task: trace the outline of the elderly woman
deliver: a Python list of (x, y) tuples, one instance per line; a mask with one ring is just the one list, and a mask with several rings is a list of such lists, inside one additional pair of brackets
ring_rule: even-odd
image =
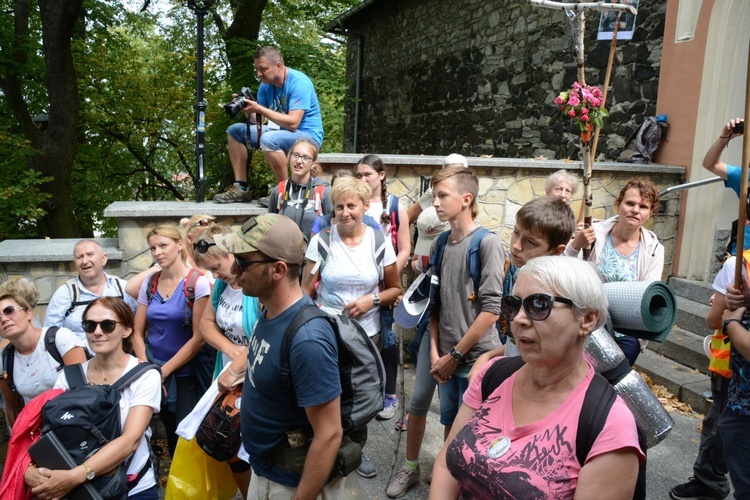
[[(604, 282), (637, 281), (653, 282), (661, 279), (664, 262), (664, 248), (654, 233), (643, 226), (659, 208), (659, 198), (658, 191), (650, 179), (642, 177), (632, 179), (623, 187), (615, 201), (614, 208), (617, 212), (615, 216), (603, 221), (595, 221), (592, 227), (578, 231), (565, 250), (565, 255), (576, 256), (587, 243), (593, 245), (589, 260), (595, 263), (597, 269), (601, 274)], [(616, 340), (632, 366), (639, 354), (642, 346), (635, 337), (618, 334)]]
[[(502, 310), (505, 317), (512, 322), (512, 330), (525, 364), (496, 387), (483, 387), (483, 380), (489, 369), (505, 357), (496, 358), (486, 365), (472, 381), (450, 434), (436, 460), (429, 498), (587, 498), (600, 497), (603, 490), (610, 499), (633, 498), (640, 461), (645, 457), (640, 449), (634, 416), (618, 395), (609, 411), (604, 425), (581, 464), (577, 458), (577, 423), (587, 389), (598, 376), (582, 355), (586, 337), (604, 322), (607, 303), (600, 279), (587, 263), (557, 255), (533, 258), (521, 270), (512, 295), (503, 297)], [(484, 388), (488, 397), (481, 397)]]
[(578, 186), (578, 177), (570, 173), (564, 169), (561, 169), (549, 175), (546, 180), (545, 187), (545, 192), (546, 196), (550, 196), (558, 198), (569, 204), (571, 199), (572, 195), (576, 193)]

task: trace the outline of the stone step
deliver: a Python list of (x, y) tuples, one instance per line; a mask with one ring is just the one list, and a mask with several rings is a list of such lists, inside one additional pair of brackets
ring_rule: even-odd
[(649, 376), (655, 384), (664, 386), (681, 401), (689, 404), (695, 411), (705, 414), (708, 410), (710, 404), (702, 394), (710, 390), (710, 381), (708, 376), (673, 360), (648, 349), (640, 354), (635, 364), (635, 368)]
[(715, 291), (710, 283), (703, 281), (688, 280), (683, 278), (671, 277), (668, 283), (677, 296), (686, 298), (699, 303), (707, 305), (711, 296)]
[(697, 334), (675, 326), (663, 343), (649, 342), (648, 349), (679, 363), (689, 368), (698, 370), (706, 375), (708, 372), (708, 360), (703, 348), (703, 341), (705, 335)]
[(676, 326), (682, 329), (704, 336), (712, 333), (705, 324), (705, 320), (708, 315), (710, 308), (707, 304), (698, 302), (679, 296), (677, 298), (677, 313)]

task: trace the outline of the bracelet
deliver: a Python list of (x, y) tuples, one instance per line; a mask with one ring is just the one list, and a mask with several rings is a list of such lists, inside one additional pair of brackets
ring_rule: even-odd
[(229, 365), (227, 369), (231, 375), (236, 376), (234, 377), (238, 377), (242, 374), (239, 373), (235, 373), (231, 368), (231, 365)]
[(727, 136), (720, 136), (720, 139), (727, 139), (727, 140), (731, 139), (733, 133), (729, 132), (731, 133)]

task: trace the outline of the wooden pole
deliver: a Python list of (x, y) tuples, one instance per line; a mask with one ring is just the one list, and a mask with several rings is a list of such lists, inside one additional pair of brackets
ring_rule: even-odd
[[(622, 13), (618, 12), (613, 33), (610, 49), (608, 61), (603, 88), (603, 96), (600, 109), (604, 109), (606, 103), (613, 65), (617, 42), (617, 37), (621, 15)], [(595, 161), (600, 133), (600, 128), (596, 128), (591, 150), (591, 160), (592, 166)]]
[[(743, 267), (741, 258), (744, 247), (744, 229), (747, 218), (746, 208), (748, 191), (748, 173), (750, 167), (750, 130), (743, 134), (743, 144), (740, 193), (739, 194), (740, 201), (739, 205), (738, 226), (736, 251), (738, 264), (735, 267), (735, 287), (739, 290), (743, 289), (742, 271)], [(750, 48), (748, 54), (747, 68), (746, 87), (745, 118), (750, 117)]]

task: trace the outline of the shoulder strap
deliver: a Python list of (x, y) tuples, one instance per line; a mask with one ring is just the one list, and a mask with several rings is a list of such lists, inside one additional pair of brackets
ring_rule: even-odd
[(282, 383), (289, 391), (290, 396), (289, 403), (292, 408), (296, 407), (296, 396), (292, 379), (290, 360), (290, 351), (292, 342), (296, 334), (302, 326), (312, 319), (320, 317), (324, 318), (330, 322), (328, 315), (314, 305), (306, 305), (301, 307), (290, 322), (284, 334), (281, 345), (281, 377)]
[(367, 229), (373, 233), (373, 257), (377, 267), (379, 275), (379, 281), (383, 281), (384, 277), (384, 256), (386, 248), (386, 242), (385, 237), (382, 231), (373, 229), (368, 227)]
[(5, 371), (5, 378), (8, 385), (11, 391), (15, 393), (15, 386), (13, 382), (14, 356), (16, 349), (14, 345), (9, 343), (6, 347), (3, 352), (3, 364)]
[(191, 314), (195, 300), (195, 290), (197, 281), (199, 277), (204, 276), (201, 272), (194, 268), (190, 268), (185, 279), (184, 292), (186, 298), (184, 320), (183, 326), (188, 327), (192, 324), (192, 314)]
[(482, 400), (485, 401), (500, 385), (525, 364), (523, 360), (519, 355), (512, 357), (506, 357), (497, 361), (486, 371), (481, 384), (481, 390)]
[(318, 243), (317, 247), (318, 251), (318, 260), (311, 271), (314, 275), (319, 269), (322, 274), (322, 271), (325, 266), (325, 262), (329, 254), (330, 246), (331, 231), (333, 226), (329, 226), (318, 233)]
[(328, 187), (326, 184), (319, 184), (315, 185), (313, 198), (314, 205), (314, 209), (318, 216), (323, 215), (323, 201), (325, 189)]
[(212, 302), (215, 312), (218, 310), (218, 306), (220, 301), (220, 297), (227, 285), (223, 280), (217, 279), (215, 282), (211, 297)]
[(490, 232), (489, 230), (483, 227), (479, 227), (472, 236), (467, 253), (467, 265), (469, 272), (474, 284), (474, 293), (478, 295), (482, 268), (480, 247), (482, 241)]
[(283, 180), (278, 183), (277, 188), (277, 213), (281, 213), (285, 206), (285, 193), (287, 184), (287, 180)]
[(122, 391), (143, 375), (148, 370), (153, 369), (161, 373), (160, 369), (156, 364), (145, 362), (140, 362), (118, 379), (112, 386), (119, 391)]
[(611, 384), (600, 374), (596, 372), (586, 392), (578, 423), (576, 443), (576, 453), (579, 464), (583, 466), (592, 446), (605, 425), (609, 412), (616, 399), (616, 394)]
[(70, 389), (73, 389), (84, 386), (86, 385), (86, 381), (85, 376), (83, 369), (82, 364), (77, 364), (64, 366), (63, 369)]
[(149, 276), (148, 283), (146, 290), (147, 300), (147, 304), (151, 304), (153, 297), (157, 289), (158, 284), (158, 280), (162, 270), (160, 270), (153, 273)]
[(71, 299), (71, 304), (64, 314), (64, 318), (71, 314), (74, 310), (78, 307), (79, 291), (76, 278), (72, 278), (67, 280), (65, 284), (68, 288)]
[(123, 299), (124, 299), (123, 286), (122, 288), (121, 279), (116, 277), (115, 276), (114, 281), (118, 291), (118, 293), (117, 297)]
[(59, 327), (55, 326), (52, 326), (47, 328), (44, 341), (45, 343), (45, 347), (47, 351), (59, 365), (57, 369), (59, 372), (64, 364), (62, 356), (59, 351), (56, 345), (56, 337)]
[(398, 230), (400, 222), (399, 217), (399, 198), (392, 194), (390, 194), (389, 207), (389, 212), (391, 216), (391, 236), (393, 247), (395, 252), (398, 253)]
[(439, 277), (441, 268), (442, 260), (444, 252), (451, 231), (445, 231), (438, 236), (435, 250), (430, 257), (428, 268), (433, 269), (433, 274)]

